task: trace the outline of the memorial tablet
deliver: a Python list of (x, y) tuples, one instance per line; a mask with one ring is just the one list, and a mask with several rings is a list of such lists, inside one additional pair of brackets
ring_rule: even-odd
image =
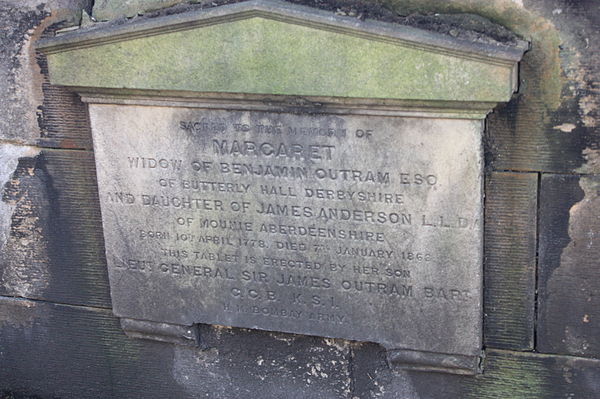
[[(249, 2), (194, 14), (147, 21), (127, 31), (122, 27), (51, 40), (45, 45), (55, 83), (73, 86), (89, 104), (113, 308), (128, 335), (186, 344), (197, 342), (194, 324), (203, 323), (341, 338), (379, 343), (388, 349), (390, 361), (409, 368), (468, 373), (478, 372), (482, 345), (483, 119), (493, 103), (507, 100), (515, 86), (516, 63), (524, 48), (496, 47), (478, 55), (477, 48), (425, 32), (418, 34), (386, 24), (348, 22), (321, 11), (273, 2)], [(119, 72), (87, 73), (85, 66), (107, 54), (134, 69), (121, 68)], [(236, 37), (234, 48), (211, 54), (211, 40), (226, 32)], [(314, 47), (280, 54), (288, 37), (314, 40)], [(246, 68), (258, 45), (270, 64)], [(192, 60), (168, 62), (176, 54), (192, 54), (185, 49), (204, 54), (193, 64)], [(306, 64), (306, 59), (330, 50), (327, 65)], [(348, 58), (344, 48), (366, 45), (361, 59)], [(205, 41), (180, 41), (181, 28), (204, 37)], [(379, 62), (399, 70), (389, 79), (375, 67)], [(305, 65), (292, 80), (290, 74), (295, 63)], [(159, 48), (171, 53), (157, 57), (148, 48)], [(448, 65), (431, 75), (430, 64)], [(213, 67), (211, 80), (199, 73)], [(167, 78), (162, 72), (177, 67)], [(65, 74), (80, 65), (74, 75)]]
[(338, 115), (299, 115), (280, 113), (103, 105), (90, 106), (108, 260), (115, 308), (124, 316), (187, 325), (199, 322), (347, 338), (432, 351), (468, 352), (480, 340), (482, 191), (481, 121)]

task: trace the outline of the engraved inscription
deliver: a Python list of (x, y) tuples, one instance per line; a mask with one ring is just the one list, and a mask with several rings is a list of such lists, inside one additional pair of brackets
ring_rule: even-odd
[(373, 341), (398, 347), (432, 350), (435, 345), (452, 345), (452, 333), (438, 332), (436, 343), (420, 342), (419, 330), (438, 327), (441, 319), (449, 331), (463, 323), (478, 323), (481, 270), (481, 123), (467, 120), (429, 120), (414, 118), (316, 115), (176, 108), (94, 105), (90, 109), (94, 130), (104, 227), (115, 312), (126, 317), (184, 324), (203, 322)]

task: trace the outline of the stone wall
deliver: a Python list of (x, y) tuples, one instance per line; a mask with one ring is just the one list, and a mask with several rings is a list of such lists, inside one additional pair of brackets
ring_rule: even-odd
[(0, 397), (81, 398), (115, 397), (120, 398), (241, 398), (254, 394), (266, 398), (600, 398), (600, 250), (600, 3), (594, 0), (386, 0), (376, 3), (327, 0), (316, 5), (351, 16), (414, 20), (435, 27), (435, 18), (455, 21), (458, 30), (472, 20), (463, 14), (477, 14), (506, 27), (532, 43), (521, 64), (519, 91), (508, 105), (499, 107), (488, 118), (486, 147), (485, 306), (485, 373), (476, 377), (390, 370), (381, 347), (341, 340), (202, 325), (203, 347), (198, 349), (127, 338), (112, 313), (104, 254), (92, 145), (86, 109), (75, 94), (47, 83), (45, 59), (33, 49), (33, 43), (48, 32), (69, 26), (155, 13), (176, 12), (185, 8), (211, 6), (198, 1), (126, 0), (0, 0), (0, 181), (0, 381)]

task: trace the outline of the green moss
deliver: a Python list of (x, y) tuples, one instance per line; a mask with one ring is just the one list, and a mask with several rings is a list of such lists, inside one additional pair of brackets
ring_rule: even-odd
[(383, 41), (375, 40), (257, 17), (190, 30), (140, 38), (49, 55), (52, 83), (73, 86), (242, 93), (375, 98), (390, 98), (418, 100), (473, 101), (490, 102), (507, 101), (512, 93), (510, 68), (484, 62)]
[[(535, 98), (536, 103), (542, 102), (547, 110), (556, 110), (561, 104), (561, 92), (564, 82), (562, 78), (559, 55), (560, 38), (558, 32), (550, 21), (518, 5), (513, 0), (383, 0), (383, 5), (400, 14), (421, 13), (473, 13), (484, 17), (507, 28), (527, 40), (531, 42), (531, 51), (527, 53), (523, 62), (528, 64), (535, 72), (534, 76), (522, 76), (530, 81), (523, 93), (526, 97)], [(531, 115), (531, 110), (524, 110), (524, 112)]]
[(532, 356), (528, 354), (520, 354), (515, 352), (497, 351), (490, 354), (484, 366), (484, 374), (474, 379), (466, 380), (464, 399), (471, 399), (515, 399), (548, 398), (556, 397), (556, 389), (552, 387), (556, 382), (556, 377), (548, 363), (552, 359), (548, 356)]
[[(375, 1), (404, 16), (413, 13), (471, 13), (483, 16), (494, 22), (502, 25), (532, 42), (532, 50), (527, 56), (526, 61), (536, 70), (539, 77), (534, 84), (530, 84), (524, 95), (534, 97), (539, 101), (541, 100), (548, 110), (556, 110), (560, 104), (561, 89), (564, 83), (561, 77), (559, 50), (560, 39), (557, 31), (549, 21), (509, 0), (379, 0)], [(152, 10), (168, 7), (182, 2), (185, 0), (98, 0), (94, 8), (94, 16), (101, 20), (108, 20), (124, 16), (132, 16)]]

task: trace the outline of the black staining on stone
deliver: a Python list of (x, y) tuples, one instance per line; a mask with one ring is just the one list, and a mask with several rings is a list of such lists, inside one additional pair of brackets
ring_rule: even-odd
[(49, 230), (48, 252), (51, 268), (51, 278), (45, 299), (51, 299), (57, 302), (105, 307), (110, 307), (104, 247), (104, 242), (102, 237), (97, 187), (95, 183), (95, 168), (93, 164), (93, 156), (90, 152), (68, 151), (54, 151), (50, 150), (43, 153), (44, 165), (46, 172), (46, 183), (53, 210)]
[(508, 103), (500, 104), (495, 108), (493, 112), (486, 120), (486, 127), (483, 140), (484, 150), (485, 169), (488, 173), (494, 170), (511, 169), (509, 168), (496, 167), (502, 161), (510, 147), (505, 142), (509, 140), (502, 136), (498, 135), (497, 126), (499, 125), (508, 127), (507, 131), (509, 136), (513, 138), (512, 144), (516, 141), (518, 132), (516, 120), (522, 97), (519, 93), (515, 93)]
[(51, 14), (44, 10), (44, 5), (40, 4), (34, 9), (21, 9), (6, 3), (0, 3), (0, 21), (3, 21), (2, 34), (0, 37), (0, 55), (3, 60), (10, 60), (10, 67), (13, 71), (18, 69), (22, 66), (17, 56), (20, 54), (29, 31), (37, 26), (46, 17)]
[(16, 6), (5, 2), (0, 2), (0, 138), (15, 140), (25, 140), (33, 134), (29, 131), (25, 113), (29, 111), (26, 107), (26, 100), (22, 98), (23, 94), (19, 89), (23, 87), (24, 82), (19, 81), (19, 74), (30, 66), (22, 65), (21, 59), (31, 32), (48, 14), (43, 5), (39, 5), (35, 8), (28, 8)]
[(509, 103), (498, 106), (487, 118), (486, 147), (486, 165), (492, 170), (533, 171), (546, 170), (551, 158), (558, 159), (559, 155), (554, 155), (549, 148), (550, 144), (540, 132), (544, 131), (544, 127), (547, 123), (547, 106), (540, 97), (543, 90), (542, 86), (544, 82), (543, 77), (539, 76), (538, 57), (534, 43), (531, 51), (525, 54), (520, 64), (520, 78), (522, 82), (519, 93), (515, 94)]
[(0, 329), (3, 341), (12, 343), (3, 347), (0, 359), (0, 380), (4, 387), (24, 395), (38, 395), (44, 398), (193, 398), (172, 377), (177, 372), (184, 374), (184, 370), (173, 370), (174, 349), (172, 345), (152, 343), (129, 339), (122, 333), (117, 319), (112, 316), (109, 311), (83, 307), (78, 307), (4, 298), (0, 298), (0, 314), (13, 314), (24, 308), (30, 318), (24, 323), (19, 324), (3, 323), (0, 319)]
[[(29, 222), (31, 218), (40, 219), (36, 211), (44, 209), (44, 205), (52, 204), (51, 192), (47, 192), (49, 187), (52, 192), (51, 184), (50, 187), (46, 184), (47, 176), (43, 169), (43, 164), (42, 155), (33, 157), (20, 158), (17, 167), (10, 180), (5, 184), (2, 194), (2, 200), (13, 205), (17, 205), (17, 210), (13, 214), (11, 226), (11, 236), (17, 239), (23, 239), (31, 234), (31, 226)], [(38, 199), (43, 199), (43, 203), (34, 204)], [(47, 214), (51, 215), (52, 211)]]
[[(549, 122), (545, 134), (545, 138), (548, 143), (550, 153), (555, 155), (552, 161), (554, 170), (562, 172), (572, 171), (589, 172), (598, 172), (597, 167), (590, 166), (588, 170), (585, 166), (588, 160), (586, 155), (587, 151), (600, 151), (600, 135), (597, 130), (600, 125), (600, 101), (596, 99), (600, 92), (600, 88), (593, 88), (594, 82), (589, 81), (575, 83), (582, 86), (574, 90), (567, 85), (563, 89), (561, 106), (549, 118)], [(588, 100), (593, 107), (593, 102), (597, 102), (597, 106), (584, 115), (581, 108)], [(586, 119), (590, 121), (590, 126), (586, 126)]]
[(45, 181), (46, 176), (43, 170), (41, 156), (20, 158), (17, 167), (10, 180), (4, 185), (1, 200), (15, 207), (11, 215), (2, 215), (10, 218), (10, 232), (6, 243), (2, 248), (2, 256), (0, 260), (0, 295), (19, 296), (37, 296), (41, 294), (47, 285), (47, 238), (46, 234), (51, 218), (51, 199)]
[(3, 284), (0, 288), (0, 294), (14, 296), (26, 296), (32, 298), (67, 303), (106, 307), (110, 306), (103, 242), (100, 227), (100, 218), (92, 154), (86, 152), (49, 150), (33, 158), (21, 158), (12, 179), (4, 186), (3, 200), (16, 206), (12, 218), (11, 237), (2, 258), (0, 272)]
[[(79, 4), (86, 5), (87, 1), (67, 0), (52, 2), (57, 8), (51, 11), (47, 4), (41, 1), (35, 7), (28, 1), (26, 5), (21, 2), (0, 2), (0, 137), (8, 140), (25, 142), (29, 144), (36, 144), (39, 134), (35, 126), (36, 111), (33, 109), (38, 100), (38, 85), (39, 71), (31, 52), (31, 42), (35, 41), (39, 36), (43, 36), (40, 26), (44, 26), (51, 21), (56, 20), (46, 31), (54, 33), (57, 29), (73, 24), (74, 15)], [(53, 106), (46, 103), (44, 109), (37, 110), (37, 118), (43, 134), (51, 135), (56, 133), (54, 128), (45, 126), (44, 111)], [(62, 113), (68, 115), (76, 111), (68, 108), (68, 103)], [(70, 121), (65, 117), (67, 127)], [(57, 119), (50, 116), (50, 121)]]
[(573, 206), (584, 198), (584, 193), (579, 184), (580, 176), (566, 175), (543, 175), (542, 180), (540, 198), (539, 222), (540, 234), (539, 239), (540, 267), (541, 277), (552, 275), (553, 271), (559, 267), (562, 252), (571, 240), (569, 235), (570, 211)]
[(43, 77), (42, 88), (44, 96), (43, 103), (38, 108), (38, 123), (42, 137), (37, 141), (37, 145), (51, 148), (92, 149), (91, 130), (87, 108), (76, 93), (63, 87), (51, 85), (49, 81), (46, 56), (39, 51), (36, 56)]
[(596, 237), (600, 228), (598, 213), (600, 202), (600, 179), (596, 176), (545, 176), (542, 180), (542, 202), (540, 212), (540, 229), (539, 288), (539, 309), (537, 338), (539, 350), (548, 353), (558, 353), (590, 357), (600, 357), (600, 330), (597, 321), (600, 316), (600, 297), (598, 260), (600, 256), (600, 247)]
[(394, 375), (401, 375), (407, 373), (402, 371), (393, 373), (386, 361), (386, 353), (385, 349), (378, 345), (367, 343), (362, 343), (353, 346), (352, 350), (353, 354), (353, 383), (354, 387), (353, 392), (354, 396), (359, 398), (380, 397), (383, 393), (387, 391), (393, 382)]
[(488, 117), (490, 130), (494, 137), (493, 156), (489, 158), (494, 169), (567, 173), (599, 173), (598, 154), (600, 147), (600, 135), (598, 131), (600, 112), (599, 90), (600, 60), (600, 41), (597, 36), (600, 29), (600, 15), (598, 3), (593, 1), (545, 1), (541, 2), (526, 2), (526, 8), (542, 16), (556, 28), (561, 42), (548, 36), (538, 38), (549, 42), (558, 53), (561, 72), (561, 92), (559, 98), (552, 100), (548, 95), (551, 86), (557, 84), (558, 77), (552, 77), (542, 67), (552, 56), (542, 43), (534, 41), (530, 52), (526, 53), (520, 65), (520, 77), (522, 88), (517, 98)]
[(84, 6), (83, 9), (87, 14), (91, 16), (93, 11), (94, 6), (96, 1), (94, 0), (88, 0), (87, 5)]
[(470, 41), (490, 44), (499, 43), (510, 45), (518, 45), (518, 39), (516, 35), (507, 29), (499, 25), (492, 23), (488, 20), (480, 16), (471, 14), (445, 14), (423, 15), (414, 14), (406, 17), (403, 24), (426, 30), (438, 32), (457, 38)]

